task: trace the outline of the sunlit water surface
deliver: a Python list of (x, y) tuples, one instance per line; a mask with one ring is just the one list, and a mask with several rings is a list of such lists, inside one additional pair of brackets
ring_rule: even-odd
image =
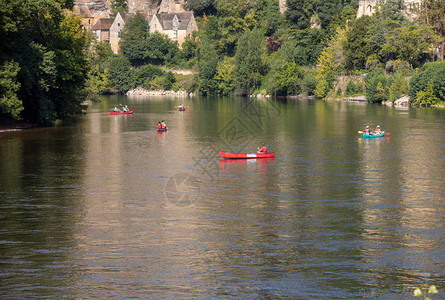
[[(445, 112), (437, 109), (400, 109), (375, 105), (305, 100), (274, 100), (187, 98), (107, 97), (83, 114), (55, 127), (0, 134), (0, 297), (5, 298), (202, 298), (387, 299), (411, 297), (414, 287), (427, 283), (438, 285), (439, 298), (445, 294), (445, 167)], [(217, 151), (253, 153), (263, 141), (277, 156), (273, 159), (243, 160), (221, 160)], [(378, 124), (390, 134), (383, 138), (362, 140), (357, 132), (367, 125), (374, 127)], [(109, 111), (118, 104), (128, 104), (136, 113), (126, 116), (110, 116)], [(153, 129), (160, 120), (165, 120), (170, 130), (159, 134)], [(181, 113), (174, 107), (182, 103), (190, 108)]]

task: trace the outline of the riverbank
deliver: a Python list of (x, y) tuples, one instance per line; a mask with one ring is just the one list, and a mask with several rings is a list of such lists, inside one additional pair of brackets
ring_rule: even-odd
[(192, 93), (188, 93), (185, 91), (160, 90), (155, 91), (153, 90), (147, 90), (139, 87), (139, 88), (132, 89), (127, 92), (126, 95), (129, 96), (141, 95), (142, 96), (172, 96), (185, 97), (194, 96), (194, 94)]
[(4, 121), (3, 119), (0, 123), (0, 133), (9, 132), (20, 131), (28, 129), (37, 128), (38, 126), (39, 125), (30, 123), (20, 120), (10, 120)]

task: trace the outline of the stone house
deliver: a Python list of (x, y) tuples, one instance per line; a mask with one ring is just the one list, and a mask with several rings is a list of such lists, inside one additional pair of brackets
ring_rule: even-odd
[(110, 42), (110, 28), (113, 23), (114, 19), (112, 18), (100, 18), (93, 26), (91, 29), (98, 39), (98, 41), (109, 42)]
[(110, 28), (110, 42), (112, 51), (117, 54), (119, 50), (119, 46), (120, 34), (124, 27), (126, 22), (133, 16), (133, 13), (118, 12)]
[(95, 22), (95, 18), (87, 6), (77, 6), (79, 7), (75, 7), (75, 14), (81, 18), (81, 27), (86, 30), (91, 30), (93, 25)]
[(178, 44), (180, 47), (186, 38), (190, 38), (193, 32), (198, 30), (198, 28), (194, 16), (192, 12), (184, 12), (180, 13), (156, 14), (148, 18), (149, 26), (151, 34), (156, 31), (167, 35), (171, 39), (178, 42)]

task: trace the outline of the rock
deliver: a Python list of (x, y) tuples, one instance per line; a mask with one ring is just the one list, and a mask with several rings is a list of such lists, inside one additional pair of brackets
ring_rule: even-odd
[(409, 96), (404, 96), (394, 101), (394, 106), (404, 106), (408, 107), (409, 105), (409, 98), (410, 100)]
[(159, 91), (148, 90), (138, 87), (127, 92), (126, 95), (131, 96), (139, 95), (148, 96), (181, 96), (185, 97), (194, 95), (192, 93), (188, 93), (184, 91), (176, 91), (178, 92), (173, 91), (157, 90)]

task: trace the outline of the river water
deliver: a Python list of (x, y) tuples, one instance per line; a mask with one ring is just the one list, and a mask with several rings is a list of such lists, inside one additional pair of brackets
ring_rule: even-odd
[[(445, 296), (445, 111), (438, 109), (403, 109), (358, 103), (326, 102), (303, 99), (293, 100), (127, 97), (105, 97), (84, 114), (52, 127), (0, 134), (0, 298), (172, 298), (363, 299), (401, 299), (411, 297), (414, 287), (427, 283), (436, 285), (439, 290), (438, 298)], [(253, 153), (263, 141), (276, 156), (272, 159), (221, 161), (217, 151)], [(390, 134), (383, 138), (363, 140), (356, 131), (379, 125)], [(134, 115), (110, 116), (109, 110), (122, 103), (134, 108)], [(170, 130), (162, 134), (154, 130), (160, 120), (165, 120)], [(181, 113), (174, 107), (182, 103), (190, 108)]]

